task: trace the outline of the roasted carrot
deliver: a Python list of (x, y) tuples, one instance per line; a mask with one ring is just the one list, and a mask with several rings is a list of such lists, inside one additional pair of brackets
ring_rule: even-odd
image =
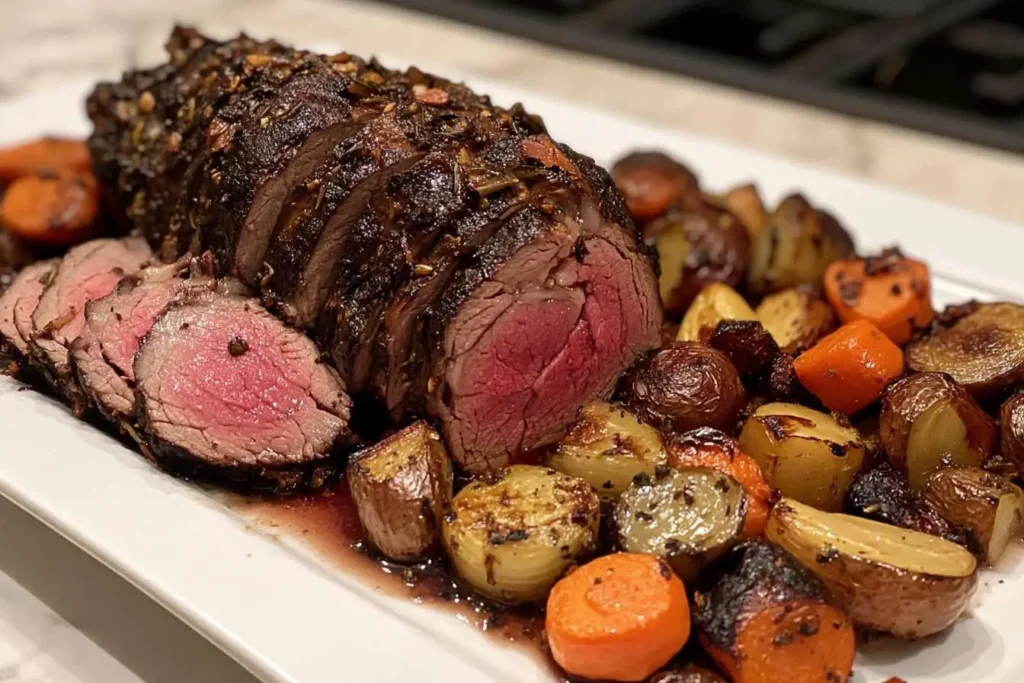
[(926, 327), (934, 316), (930, 295), (930, 274), (926, 264), (903, 256), (898, 250), (890, 249), (875, 257), (835, 261), (828, 267), (824, 276), (824, 292), (842, 322), (864, 319), (870, 321), (899, 346), (909, 342), (915, 331)]
[(0, 201), (0, 224), (14, 235), (28, 242), (60, 246), (67, 246), (83, 242), (95, 234), (99, 209), (98, 184), (92, 173), (64, 169), (59, 171), (48, 171), (23, 177), (13, 183)]
[(91, 168), (90, 154), (84, 140), (48, 137), (0, 149), (0, 182), (10, 182), (25, 176), (48, 170), (68, 169), (86, 171)]
[(904, 356), (902, 350), (868, 320), (857, 320), (846, 324), (824, 338), (794, 361), (794, 370), (801, 383), (829, 409), (848, 414), (852, 414), (872, 403), (880, 397), (887, 384), (904, 372)]
[(686, 592), (683, 583), (663, 560), (651, 555), (631, 553), (619, 553), (598, 558), (573, 572), (555, 584), (548, 598), (545, 625), (550, 650), (556, 662), (567, 672), (575, 676), (612, 681), (643, 681), (662, 666), (684, 646), (690, 634), (690, 615)]
[(748, 502), (743, 532), (744, 539), (753, 539), (762, 535), (776, 493), (767, 483), (757, 462), (740, 450), (736, 440), (715, 429), (701, 428), (668, 438), (666, 442), (669, 464), (674, 467), (707, 467), (729, 474), (739, 481), (747, 494)]
[(843, 683), (849, 679), (855, 654), (855, 635), (851, 624), (844, 613), (828, 603), (826, 591), (820, 580), (784, 550), (767, 542), (753, 542), (738, 547), (730, 559), (731, 567), (709, 593), (697, 593), (695, 614), (702, 644), (734, 683)]

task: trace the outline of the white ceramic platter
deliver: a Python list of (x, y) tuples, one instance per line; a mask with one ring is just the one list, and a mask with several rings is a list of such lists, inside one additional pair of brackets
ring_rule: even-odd
[[(552, 674), (532, 657), (514, 648), (502, 647), (444, 611), (391, 598), (325, 564), (293, 542), (247, 523), (215, 498), (155, 470), (132, 451), (72, 417), (58, 404), (0, 377), (0, 492), (119, 573), (266, 681), (298, 683), (353, 681), (444, 683), (498, 681), (517, 683), (552, 681)], [(1018, 298), (1024, 291), (1024, 271), (1018, 264), (1024, 249), (1024, 228), (905, 195), (850, 178), (579, 107), (553, 97), (522, 92), (510, 86), (470, 77), (470, 83), (503, 105), (522, 100), (530, 110), (542, 114), (555, 137), (606, 164), (632, 148), (662, 148), (691, 163), (709, 188), (723, 188), (740, 181), (755, 180), (772, 203), (795, 188), (834, 211), (857, 236), (860, 246), (869, 250), (897, 242), (933, 266), (937, 304), (969, 298)], [(913, 645), (883, 639), (864, 648), (857, 662), (855, 682), (874, 683), (896, 674), (914, 683), (1018, 682), (1024, 679), (1024, 649), (1012, 646), (1024, 608), (1024, 566), (1010, 559), (984, 576), (972, 614), (944, 635)], [(85, 134), (82, 99), (90, 84), (80, 83), (0, 107), (0, 144), (45, 133)]]

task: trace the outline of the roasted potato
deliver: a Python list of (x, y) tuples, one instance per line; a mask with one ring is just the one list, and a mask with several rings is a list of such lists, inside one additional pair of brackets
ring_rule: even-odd
[(723, 354), (705, 345), (692, 342), (674, 342), (653, 353), (630, 372), (623, 381), (623, 395), (625, 404), (643, 420), (665, 431), (683, 432), (706, 426), (732, 431), (739, 413), (746, 403), (746, 394), (738, 372)]
[(964, 390), (947, 376), (939, 373), (924, 373), (907, 377), (890, 386), (884, 397), (879, 427), (882, 447), (893, 467), (906, 475), (913, 490), (919, 490), (930, 472), (944, 465), (980, 466), (989, 458), (996, 440), (995, 424)]
[(586, 481), (540, 466), (514, 465), (485, 475), (469, 483), (453, 498), (449, 512), (444, 516), (443, 541), (455, 573), (478, 592), (495, 600), (512, 603), (540, 600), (570, 564), (593, 549), (598, 533), (600, 501)]
[(829, 595), (821, 580), (782, 548), (763, 542), (753, 542), (737, 547), (724, 562), (724, 573), (711, 590), (696, 592), (694, 617), (701, 643), (734, 683), (842, 683), (849, 678), (855, 654), (855, 633), (847, 615), (829, 603)]
[(784, 499), (773, 508), (766, 530), (767, 539), (791, 553), (805, 566), (821, 578), (839, 605), (845, 609), (855, 625), (909, 639), (919, 638), (939, 632), (951, 625), (966, 608), (977, 583), (977, 562), (972, 554), (958, 545), (934, 536), (848, 515), (824, 512), (792, 500)]
[(725, 678), (713, 671), (699, 667), (693, 664), (690, 664), (681, 669), (674, 669), (660, 672), (650, 679), (650, 683), (728, 683)]
[(934, 471), (924, 484), (923, 497), (939, 514), (951, 523), (969, 528), (982, 549), (984, 560), (994, 564), (1002, 555), (1008, 542), (1020, 535), (1024, 511), (1024, 495), (1020, 488), (1003, 478), (979, 468), (946, 468)]
[(706, 285), (718, 282), (734, 287), (743, 282), (750, 253), (750, 242), (746, 230), (737, 218), (725, 210), (704, 202), (687, 210), (677, 209), (649, 224), (644, 231), (646, 239), (654, 245), (658, 253), (660, 268), (659, 289), (665, 313), (672, 317), (682, 316), (696, 297)]
[(980, 548), (973, 535), (964, 527), (952, 524), (940, 515), (934, 507), (911, 489), (904, 476), (895, 470), (887, 462), (883, 462), (872, 470), (858, 477), (848, 491), (845, 510), (848, 514), (856, 515), (902, 528), (929, 534), (951, 541), (977, 554)]
[(791, 288), (770, 295), (764, 298), (755, 311), (761, 322), (784, 352), (792, 354), (809, 348), (826, 335), (836, 328), (835, 316), (830, 306), (822, 299), (801, 289)]
[(780, 351), (776, 342), (760, 322), (751, 320), (722, 320), (706, 343), (724, 354), (738, 371), (748, 387), (759, 387), (768, 374), (773, 361)]
[(359, 518), (367, 538), (384, 556), (397, 561), (411, 561), (424, 558), (438, 547), (442, 517), (451, 500), (453, 483), (451, 464), (440, 436), (424, 422), (417, 422), (352, 456), (347, 467), (346, 475)]
[(747, 421), (739, 438), (740, 448), (757, 462), (769, 484), (786, 496), (823, 510), (840, 511), (848, 489), (862, 467), (866, 451), (861, 438), (855, 429), (840, 424), (829, 415), (800, 405), (788, 403), (770, 403), (760, 406)]
[(705, 467), (684, 468), (678, 469), (662, 467), (654, 477), (640, 475), (622, 495), (615, 508), (615, 519), (621, 547), (628, 552), (646, 553), (665, 557), (683, 581), (694, 579), (701, 569), (739, 541), (746, 513), (747, 497), (742, 485), (730, 475)]
[(567, 434), (547, 458), (547, 465), (558, 471), (587, 481), (603, 499), (616, 499), (631, 483), (636, 475), (643, 473), (654, 475), (657, 466), (665, 463), (667, 457), (660, 434), (652, 427), (641, 422), (623, 407), (597, 401), (581, 408), (577, 419), (569, 428)]
[(1000, 440), (1002, 457), (1014, 465), (1017, 475), (1024, 477), (1024, 393), (1017, 393), (1005, 401), (1000, 410)]
[(982, 401), (998, 397), (1000, 393), (1024, 378), (1024, 307), (1011, 303), (981, 304), (976, 311), (960, 319), (952, 325), (909, 345), (906, 349), (906, 360), (909, 367), (916, 372), (940, 372), (948, 374), (977, 400)]
[(658, 152), (633, 152), (615, 163), (611, 171), (616, 186), (625, 199), (629, 212), (638, 223), (642, 224), (664, 215), (671, 207), (689, 204), (700, 200), (699, 181), (692, 171), (665, 154)]
[(747, 279), (748, 289), (756, 296), (803, 285), (818, 288), (828, 263), (854, 254), (854, 243), (844, 228), (827, 212), (815, 209), (801, 195), (791, 195), (783, 200), (769, 216), (764, 228), (753, 241)]
[(681, 341), (697, 341), (706, 342), (714, 332), (719, 324), (725, 320), (757, 320), (757, 315), (742, 296), (725, 283), (713, 283), (706, 286), (697, 296), (689, 306), (679, 328), (677, 339)]
[(768, 213), (757, 188), (754, 184), (746, 184), (734, 188), (721, 197), (721, 202), (741, 220), (751, 239), (755, 239), (763, 229), (768, 219)]

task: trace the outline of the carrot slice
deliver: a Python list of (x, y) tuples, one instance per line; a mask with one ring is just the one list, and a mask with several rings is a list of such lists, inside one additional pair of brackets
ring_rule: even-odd
[(707, 467), (729, 474), (739, 481), (747, 494), (748, 502), (743, 532), (744, 539), (755, 539), (763, 533), (776, 493), (767, 483), (760, 467), (754, 459), (740, 450), (736, 440), (715, 429), (701, 428), (670, 438), (666, 445), (670, 465), (677, 468), (686, 467)]
[(91, 173), (63, 169), (59, 171), (49, 171), (20, 178), (10, 186), (0, 202), (0, 223), (12, 234), (29, 242), (60, 246), (67, 246), (83, 242), (95, 235), (100, 207), (97, 181)]
[(619, 553), (596, 559), (565, 577), (554, 586), (548, 599), (545, 624), (550, 650), (556, 662), (571, 675), (610, 681), (643, 681), (662, 666), (684, 646), (690, 634), (690, 614), (685, 586), (664, 561), (654, 556), (634, 553)]
[(925, 263), (904, 257), (897, 250), (891, 249), (876, 257), (835, 261), (827, 268), (824, 278), (824, 292), (841, 321), (846, 322), (862, 319), (869, 320), (895, 343), (901, 345), (908, 343), (916, 330), (926, 327), (935, 315), (930, 296), (930, 273)]
[(829, 409), (847, 414), (853, 414), (878, 399), (889, 382), (904, 372), (904, 356), (902, 350), (897, 346), (873, 324), (866, 320), (858, 320), (844, 325), (818, 342), (815, 346), (798, 357), (792, 364), (799, 381)]
[(9, 147), (0, 149), (0, 181), (8, 182), (46, 170), (69, 169), (84, 171), (90, 170), (91, 166), (90, 154), (85, 141), (78, 139), (56, 138), (49, 137), (39, 139)]

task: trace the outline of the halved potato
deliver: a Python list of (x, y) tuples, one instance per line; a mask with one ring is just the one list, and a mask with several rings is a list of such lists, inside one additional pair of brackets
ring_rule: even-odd
[(835, 329), (836, 325), (835, 316), (830, 306), (824, 300), (800, 289), (790, 288), (765, 297), (755, 311), (762, 323), (784, 352), (791, 353), (810, 348), (820, 339)]
[(917, 372), (940, 372), (948, 374), (978, 400), (985, 400), (996, 396), (1002, 391), (1024, 378), (1024, 307), (1011, 303), (991, 303), (981, 305), (973, 312), (954, 323), (951, 327), (939, 331), (909, 345), (906, 349), (906, 360), (909, 367)]
[(346, 475), (359, 518), (368, 540), (388, 558), (399, 561), (411, 561), (424, 558), (437, 548), (440, 537), (441, 519), (451, 499), (453, 485), (451, 464), (439, 434), (423, 422), (417, 422), (352, 456), (347, 467)]
[(666, 463), (667, 456), (660, 434), (652, 427), (643, 423), (623, 407), (595, 401), (581, 408), (577, 420), (570, 426), (567, 434), (547, 458), (547, 465), (560, 472), (586, 480), (603, 499), (616, 499), (632, 482), (637, 475), (643, 473), (653, 476), (658, 465)]
[(882, 447), (894, 468), (906, 475), (912, 488), (919, 491), (929, 473), (944, 465), (980, 466), (989, 458), (996, 440), (995, 424), (964, 390), (946, 375), (938, 373), (922, 373), (907, 377), (890, 386), (884, 397), (879, 427)]
[(689, 306), (680, 326), (677, 337), (678, 341), (699, 341), (706, 342), (714, 332), (720, 322), (724, 320), (757, 320), (757, 315), (744, 298), (731, 287), (722, 283), (713, 283), (704, 287)]
[(1024, 518), (1024, 495), (1020, 488), (1003, 478), (979, 468), (943, 468), (931, 474), (924, 485), (923, 498), (948, 522), (970, 529), (983, 551), (985, 560), (990, 563), (995, 563), (1003, 553), (1008, 542), (1020, 535)]
[(740, 218), (752, 239), (756, 238), (764, 228), (768, 218), (768, 213), (755, 184), (746, 184), (735, 187), (722, 196), (720, 201), (736, 215)]
[(797, 404), (787, 403), (769, 403), (759, 407), (747, 421), (739, 438), (741, 450), (757, 461), (770, 485), (786, 496), (824, 510), (841, 511), (846, 492), (863, 465), (865, 451), (864, 445), (856, 429), (841, 425), (829, 415)]
[(468, 484), (453, 498), (450, 511), (444, 517), (443, 540), (456, 574), (479, 592), (496, 600), (512, 603), (544, 599), (551, 587), (576, 557), (592, 550), (596, 541), (599, 522), (600, 500), (586, 481), (542, 466), (515, 465), (489, 474)]
[(642, 474), (620, 497), (615, 510), (615, 518), (621, 547), (628, 552), (647, 553), (665, 557), (684, 581), (695, 578), (701, 569), (739, 541), (747, 507), (747, 497), (742, 485), (729, 475), (706, 467), (672, 469), (664, 466), (653, 478)]
[(1000, 440), (1002, 457), (1014, 466), (1017, 476), (1024, 476), (1024, 393), (1017, 393), (1005, 401), (1000, 410)]
[(767, 539), (787, 550), (809, 569), (820, 577), (856, 625), (910, 639), (918, 638), (939, 632), (951, 625), (965, 609), (977, 583), (977, 562), (972, 554), (955, 544), (937, 537), (843, 514), (827, 513), (785, 498), (773, 508), (766, 530)]

